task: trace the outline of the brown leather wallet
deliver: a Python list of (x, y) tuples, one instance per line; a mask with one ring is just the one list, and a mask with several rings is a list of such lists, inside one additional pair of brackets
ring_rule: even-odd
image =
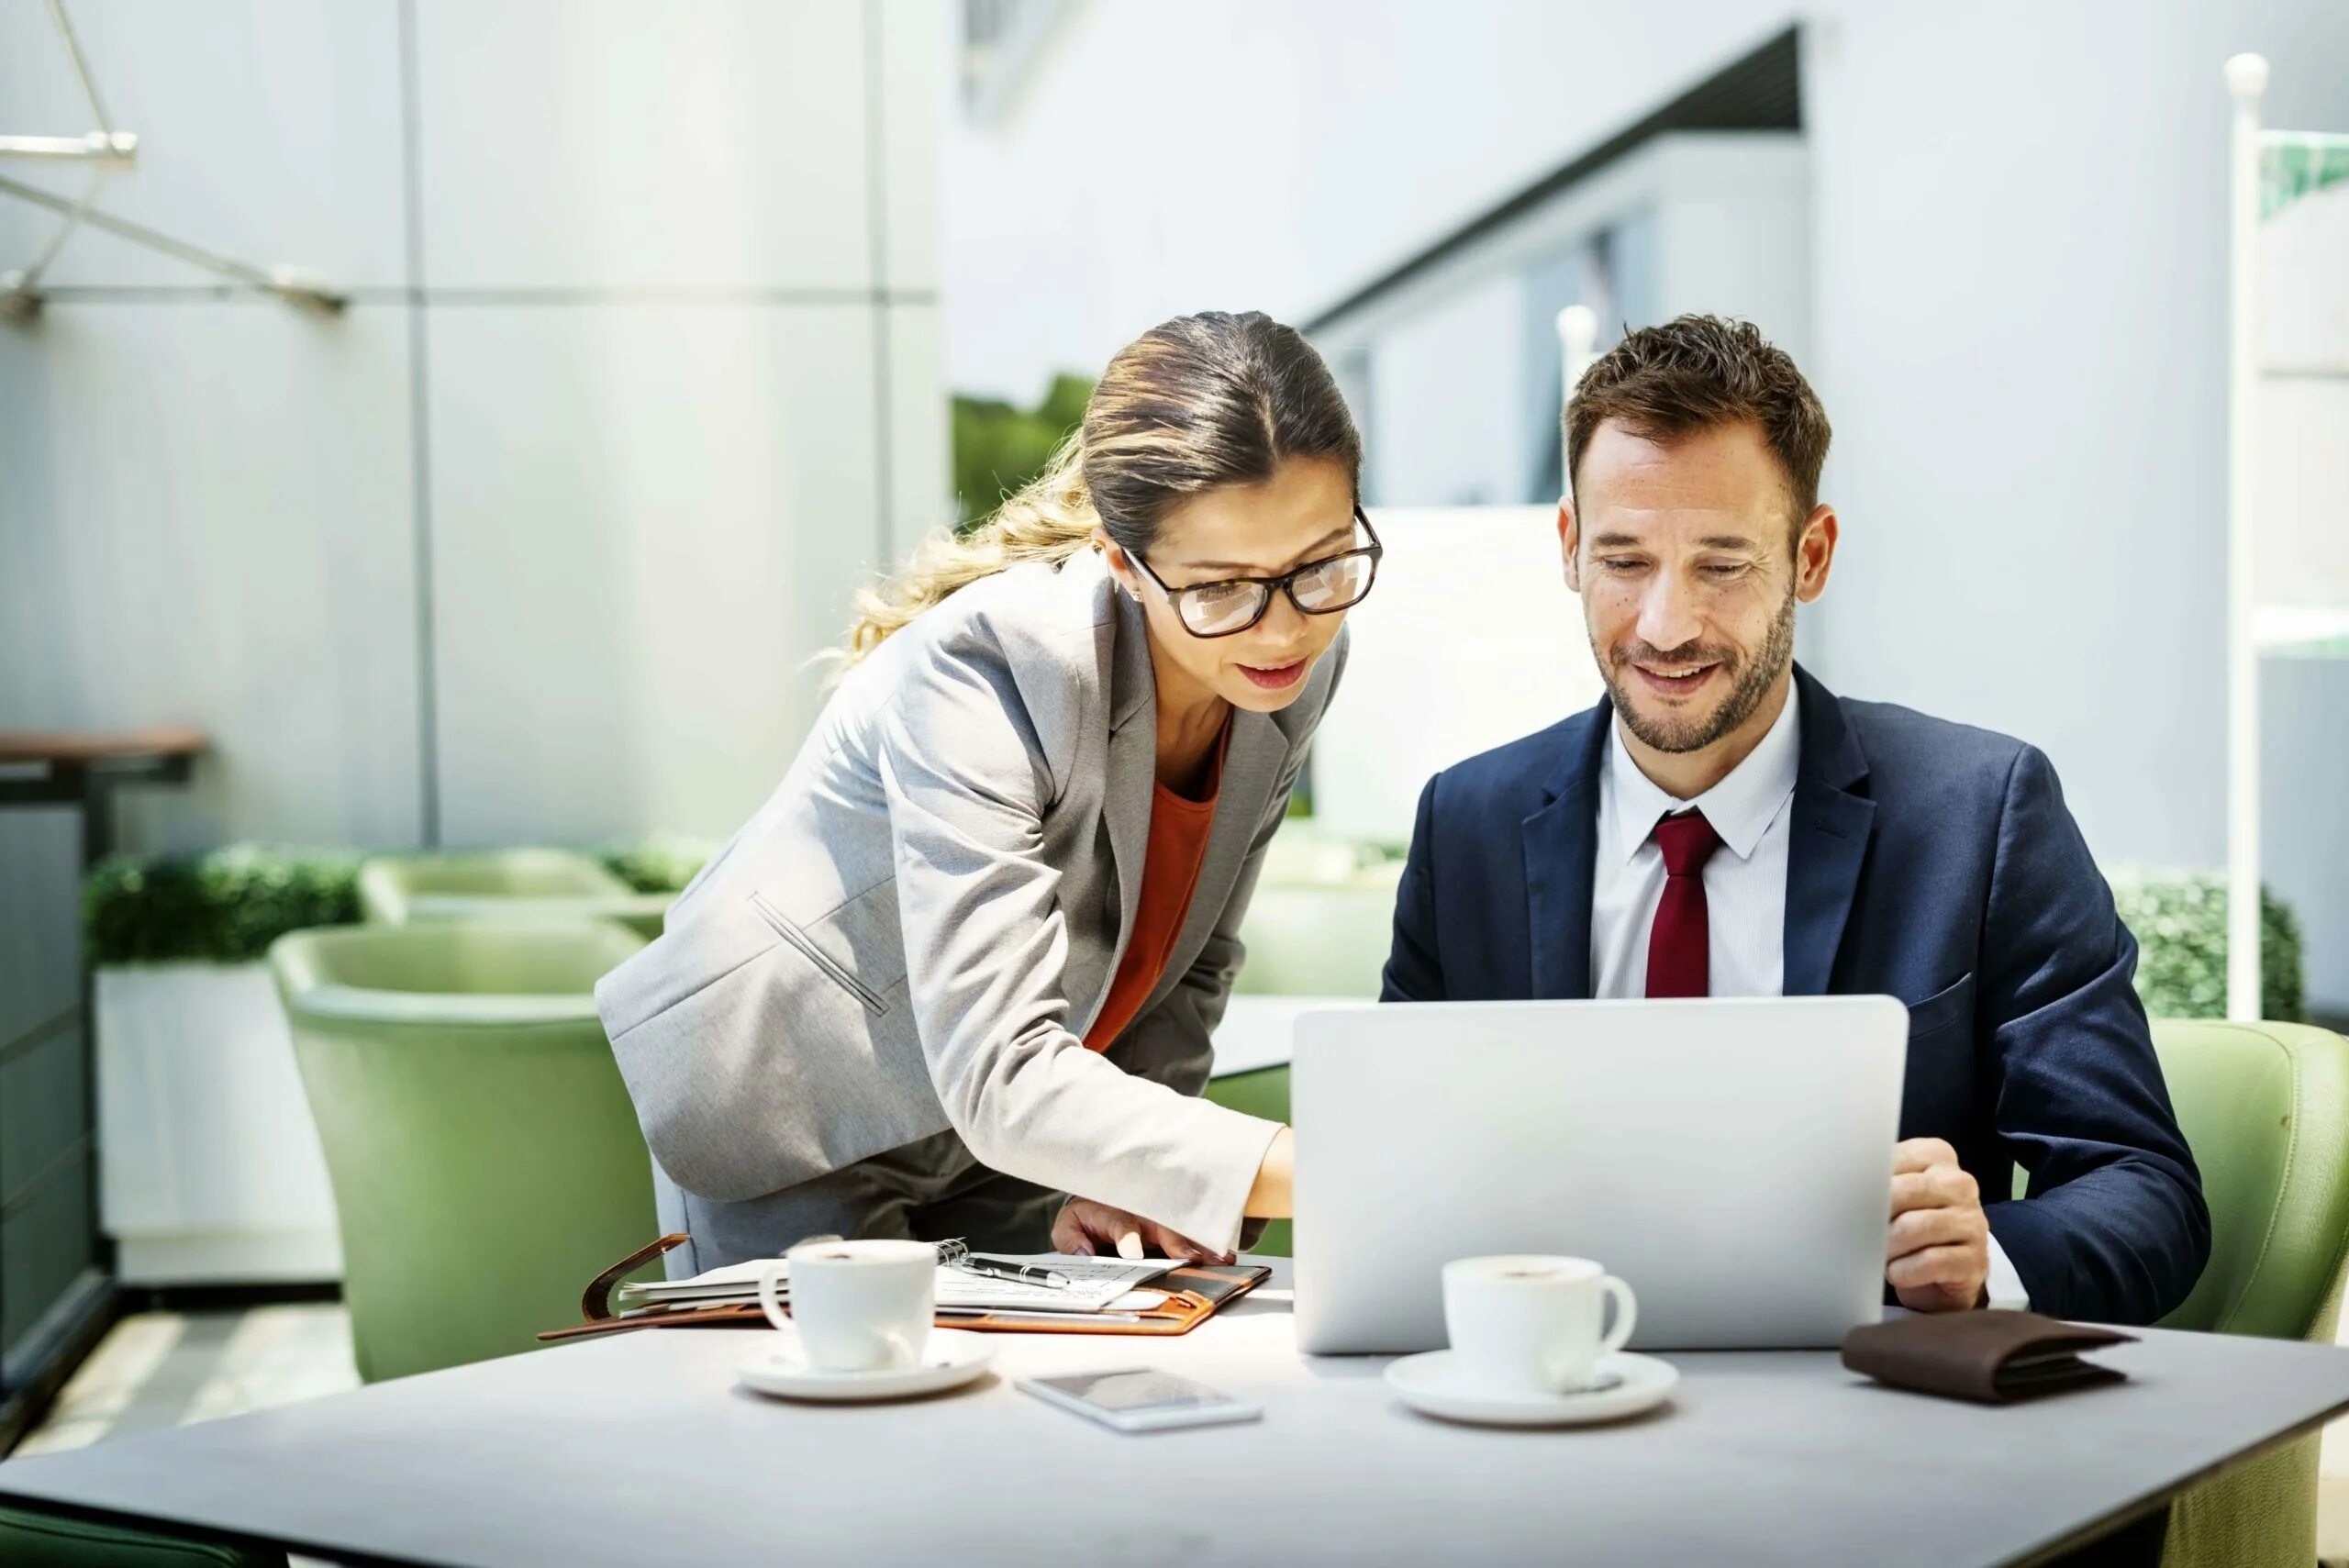
[[(1072, 1314), (1065, 1321), (1040, 1322), (1034, 1317), (941, 1316), (934, 1321), (939, 1328), (992, 1331), (1165, 1336), (1186, 1334), (1225, 1305), (1250, 1292), (1271, 1273), (1264, 1265), (1179, 1265), (1149, 1287), (1169, 1293), (1161, 1305), (1140, 1313), (1141, 1322), (1095, 1321)], [(710, 1307), (657, 1307), (621, 1314), (613, 1310), (611, 1294), (625, 1277), (689, 1240), (684, 1233), (661, 1238), (597, 1274), (582, 1296), (582, 1323), (538, 1333), (540, 1341), (552, 1341), (601, 1333), (655, 1328), (766, 1327), (767, 1318), (756, 1304), (732, 1304)]]
[(2103, 1329), (2058, 1321), (2033, 1313), (1987, 1309), (1935, 1315), (1919, 1315), (1853, 1329), (1842, 1340), (1842, 1360), (1845, 1367), (1898, 1388), (1987, 1403), (2007, 1403), (2051, 1393), (2122, 1381), (2121, 1372), (2079, 1359), (2079, 1351), (2135, 1340), (2135, 1336)]

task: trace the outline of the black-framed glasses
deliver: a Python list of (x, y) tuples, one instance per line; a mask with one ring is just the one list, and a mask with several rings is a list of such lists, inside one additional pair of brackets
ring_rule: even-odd
[(1206, 639), (1234, 635), (1255, 626), (1267, 612), (1275, 590), (1285, 592), (1297, 609), (1307, 615), (1330, 615), (1361, 603), (1373, 586), (1384, 548), (1358, 504), (1353, 512), (1354, 522), (1370, 539), (1367, 545), (1300, 565), (1283, 576), (1245, 577), (1176, 587), (1168, 584), (1139, 553), (1131, 557), (1170, 598), (1186, 630)]

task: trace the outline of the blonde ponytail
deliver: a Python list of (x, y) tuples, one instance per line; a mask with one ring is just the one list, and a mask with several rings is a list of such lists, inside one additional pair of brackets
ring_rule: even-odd
[(1085, 548), (1098, 524), (1083, 473), (1085, 449), (1081, 432), (1072, 432), (1035, 479), (1007, 498), (986, 521), (963, 535), (941, 528), (918, 545), (903, 570), (879, 588), (862, 591), (856, 600), (857, 617), (837, 655), (841, 670), (855, 664), (921, 613), (963, 587), (1025, 562), (1063, 562)]

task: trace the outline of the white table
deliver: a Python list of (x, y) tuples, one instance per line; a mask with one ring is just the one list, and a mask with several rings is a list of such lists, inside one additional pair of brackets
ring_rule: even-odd
[(1375, 1000), (1375, 996), (1302, 996), (1237, 994), (1228, 997), (1225, 1011), (1212, 1039), (1215, 1077), (1227, 1077), (1291, 1064), (1295, 1021), (1300, 1014), (1318, 1008)]
[[(1108, 1564), (1594, 1562), (1971, 1565), (2028, 1559), (2145, 1507), (2230, 1462), (2349, 1407), (2349, 1351), (2290, 1342), (2158, 1332), (2103, 1358), (2132, 1374), (2129, 1384), (2014, 1407), (1984, 1407), (1887, 1391), (1844, 1372), (1831, 1352), (1676, 1354), (1685, 1378), (1674, 1407), (1613, 1428), (1520, 1433), (1449, 1426), (1408, 1413), (1384, 1388), (1379, 1359), (1300, 1359), (1283, 1293), (1267, 1289), (1186, 1338), (1152, 1340), (1004, 1335), (996, 1376), (930, 1402), (857, 1407), (794, 1407), (739, 1391), (732, 1373), (763, 1330), (662, 1330), (618, 1335), (212, 1423), (0, 1464), (0, 1497), (224, 1530), (335, 1557), (397, 1562), (729, 1567), (752, 1562), (1021, 1565), (1054, 1559)], [(1011, 1377), (1140, 1362), (1176, 1369), (1265, 1405), (1261, 1424), (1121, 1437), (1016, 1392)]]

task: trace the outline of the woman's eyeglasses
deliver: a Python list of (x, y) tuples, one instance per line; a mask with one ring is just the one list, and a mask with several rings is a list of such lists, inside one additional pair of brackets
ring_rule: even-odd
[(1347, 609), (1365, 598), (1373, 584), (1384, 548), (1359, 506), (1354, 510), (1354, 521), (1369, 540), (1368, 545), (1304, 564), (1281, 576), (1240, 578), (1177, 587), (1169, 584), (1138, 554), (1131, 557), (1168, 596), (1186, 630), (1199, 638), (1219, 638), (1245, 631), (1262, 620), (1276, 590), (1285, 592), (1297, 609), (1308, 615), (1326, 615)]

